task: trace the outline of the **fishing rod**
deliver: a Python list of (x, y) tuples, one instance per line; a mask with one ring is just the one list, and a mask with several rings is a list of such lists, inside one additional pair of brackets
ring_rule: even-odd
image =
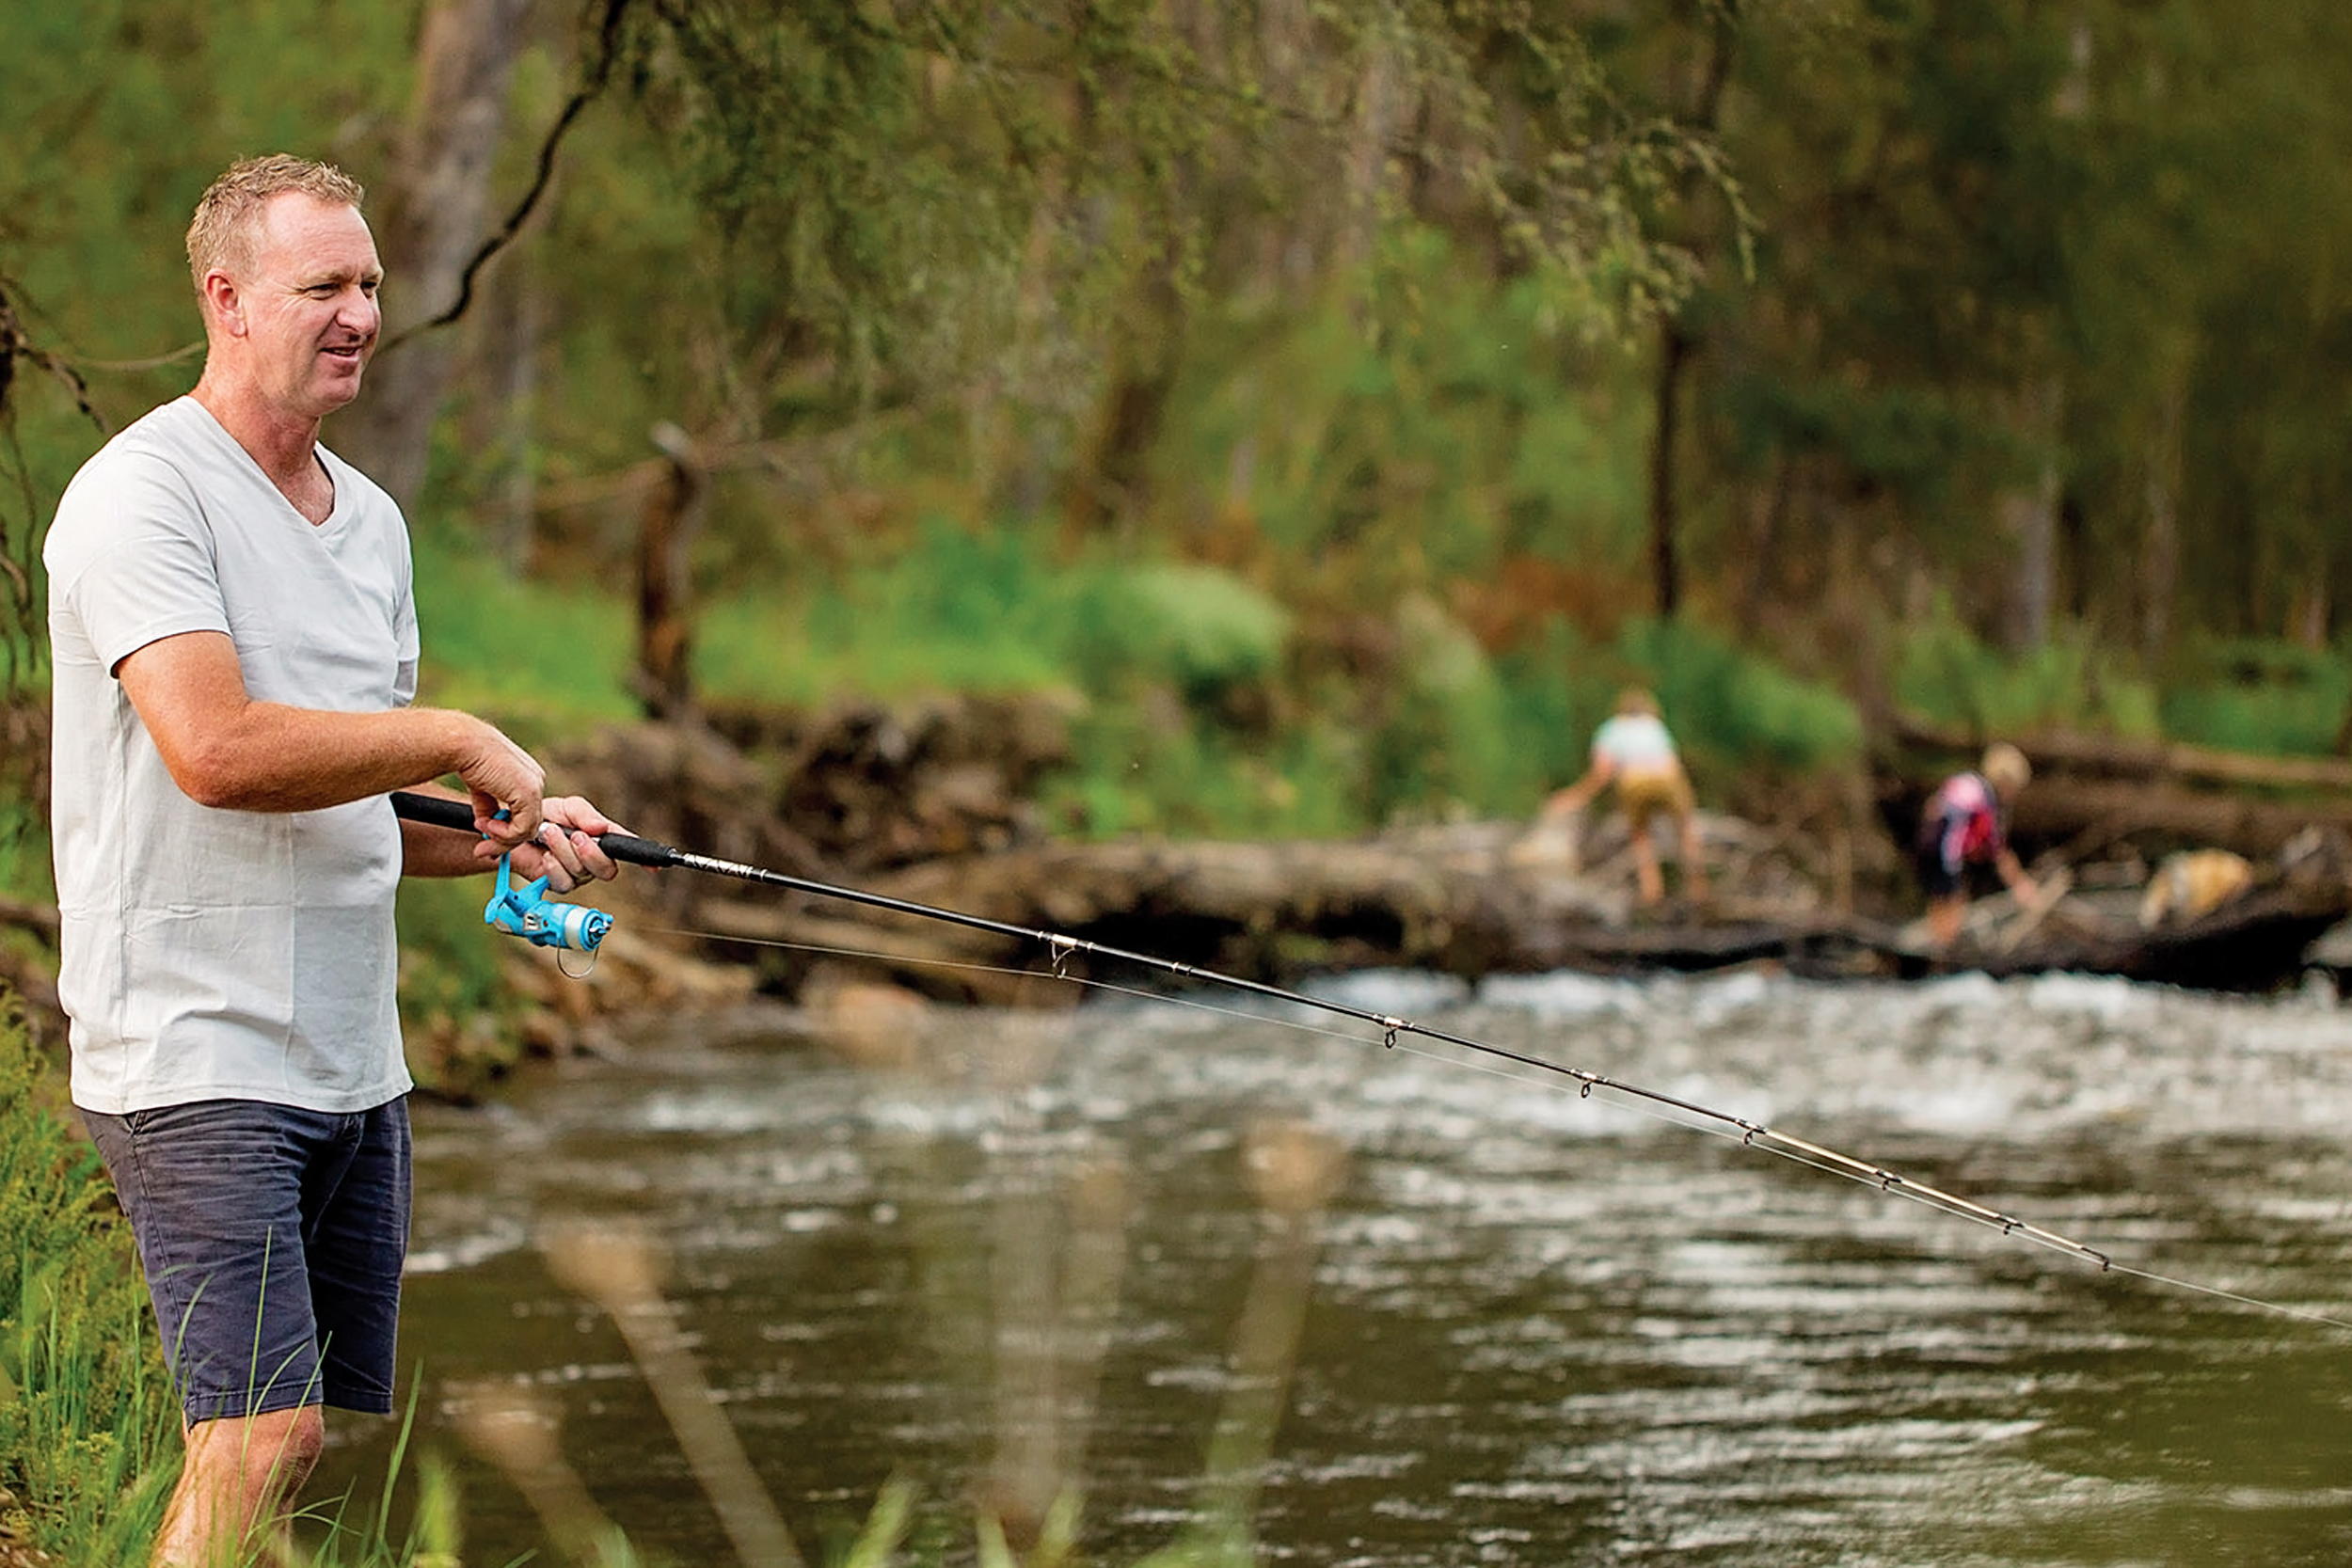
[[(1583, 1099), (1605, 1089), (1737, 1139), (1740, 1144), (1836, 1175), (1963, 1220), (2123, 1275), (2340, 1328), (2352, 1328), (2351, 1321), (2120, 1263), (2111, 1254), (2080, 1241), (1870, 1162), (1695, 1101), (1388, 1013), (1139, 951), (684, 850), (654, 840), (612, 831), (598, 837), (599, 847), (614, 862), (702, 872), (967, 928), (1039, 946), (1050, 957), (1053, 975), (1067, 980), (1073, 958), (1097, 958), (1353, 1020), (1378, 1028), (1389, 1050), (1410, 1036), (1573, 1082)], [(485, 913), (485, 923), (542, 946), (594, 953), (612, 926), (609, 913), (546, 898), (547, 877), (515, 887), (502, 856), (497, 886)], [(395, 791), (390, 798), (396, 816), (428, 825), (476, 832), (473, 810), (468, 801)]]

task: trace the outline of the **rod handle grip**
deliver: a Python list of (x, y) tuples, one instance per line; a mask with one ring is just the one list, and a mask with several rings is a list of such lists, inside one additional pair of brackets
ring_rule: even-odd
[[(467, 801), (404, 791), (392, 791), (389, 798), (397, 817), (428, 825), (472, 832), (476, 832), (472, 808)], [(599, 836), (597, 845), (613, 861), (653, 866), (673, 864), (678, 852), (671, 846), (614, 831)]]

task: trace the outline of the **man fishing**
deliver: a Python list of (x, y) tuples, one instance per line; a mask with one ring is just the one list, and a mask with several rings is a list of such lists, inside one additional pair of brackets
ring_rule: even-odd
[[(68, 486), (43, 550), (52, 592), (54, 849), (63, 927), (59, 995), (71, 1021), (72, 1088), (129, 1213), (184, 1413), (186, 1463), (156, 1543), (156, 1564), (205, 1568), (282, 1540), (284, 1512), (322, 1449), (326, 1403), (379, 1415), (392, 1411), (394, 1333), (410, 1203), (405, 1069), (395, 1002), (394, 889), (399, 877), (482, 871), (511, 849), (516, 869), (560, 891), (616, 873), (596, 840), (614, 825), (584, 799), (546, 799), (542, 766), (492, 724), (468, 713), (413, 705), (420, 651), (405, 521), (389, 495), (318, 442), (323, 419), (356, 397), (380, 329), (380, 265), (356, 182), (330, 166), (280, 154), (236, 163), (202, 195), (185, 242), (208, 346), (198, 386), (120, 432)], [(453, 775), (467, 790), (475, 834), (399, 824), (386, 793)]]

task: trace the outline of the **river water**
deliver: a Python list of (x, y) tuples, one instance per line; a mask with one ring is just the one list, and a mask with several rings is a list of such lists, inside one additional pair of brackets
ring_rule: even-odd
[[(933, 1011), (906, 1028), (867, 1024), (829, 1047), (790, 1027), (717, 1037), (701, 1027), (522, 1087), (495, 1109), (419, 1108), (419, 1203), (403, 1347), (418, 1362), (416, 1449), (451, 1458), (464, 1485), (469, 1564), (564, 1560), (545, 1544), (569, 1487), (657, 1561), (737, 1561), (704, 1482), (739, 1451), (813, 1562), (839, 1544), (894, 1475), (917, 1497), (916, 1560), (971, 1561), (979, 1500), (1024, 1520), (1073, 1487), (1090, 1560), (1122, 1568), (1215, 1521), (1265, 1561), (1351, 1568), (1488, 1564), (2344, 1564), (2352, 1552), (2352, 1021), (2328, 995), (2238, 999), (2076, 977), (1826, 985), (1749, 973), (1629, 982), (1569, 975), (1497, 979), (1472, 992), (1425, 975), (1358, 974), (1321, 993), (1767, 1124), (2002, 1211), (2113, 1258), (2117, 1270), (1763, 1151), (1629, 1098), (1306, 1009), (1098, 996), (1062, 1012)], [(519, 1400), (561, 1446), (561, 1471), (494, 1465), (459, 1434)], [(344, 1418), (325, 1475), (365, 1490), (389, 1465), (387, 1436)], [(611, 1311), (633, 1245), (663, 1267), (659, 1297)], [(664, 1418), (716, 1404), (722, 1443)]]

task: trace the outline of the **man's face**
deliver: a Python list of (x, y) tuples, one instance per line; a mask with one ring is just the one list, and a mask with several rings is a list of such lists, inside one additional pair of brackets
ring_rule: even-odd
[(290, 191), (273, 198), (265, 208), (249, 269), (237, 282), (248, 367), (267, 400), (290, 415), (316, 420), (354, 400), (382, 323), (377, 295), (383, 274), (369, 229), (357, 209)]

